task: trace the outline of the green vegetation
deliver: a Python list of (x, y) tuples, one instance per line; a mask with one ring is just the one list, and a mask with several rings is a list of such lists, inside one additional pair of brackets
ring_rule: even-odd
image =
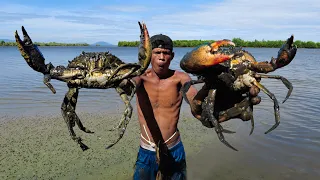
[[(265, 41), (267, 40), (258, 41), (260, 40), (248, 41), (243, 40), (240, 38), (233, 38), (232, 41), (239, 47), (259, 47), (276, 48), (280, 48), (281, 46), (285, 41), (286, 40), (271, 40)], [(195, 47), (202, 44), (207, 43), (211, 43), (215, 41), (213, 40), (175, 40), (173, 41), (174, 47)], [(296, 47), (303, 48), (320, 48), (320, 42), (304, 41), (303, 41), (298, 40), (293, 43), (298, 46)], [(119, 47), (136, 47), (138, 46), (140, 42), (138, 41), (119, 41), (118, 44)]]
[[(260, 40), (248, 41), (243, 40), (240, 38), (233, 38), (232, 41), (239, 47), (259, 47), (276, 48), (280, 48), (281, 46), (285, 41), (286, 40), (271, 40), (265, 41), (267, 40), (258, 41)], [(211, 43), (215, 41), (213, 40), (175, 40), (173, 41), (174, 47), (195, 47), (202, 44), (207, 43)], [(67, 43), (47, 42), (48, 43), (40, 42), (33, 43), (39, 46), (89, 46), (89, 44), (85, 43)], [(320, 48), (320, 42), (306, 41), (302, 41), (298, 40), (293, 43), (296, 45), (300, 48)], [(137, 47), (140, 43), (140, 41), (119, 41), (118, 44), (119, 47)], [(16, 42), (10, 42), (0, 41), (0, 46), (16, 46)], [(100, 45), (95, 45), (98, 46)]]
[(139, 46), (140, 42), (141, 41), (119, 41), (118, 43), (118, 47), (135, 47)]
[[(89, 46), (89, 44), (85, 43), (64, 43), (50, 42), (46, 43), (42, 42), (35, 42), (33, 43), (39, 46)], [(17, 45), (16, 42), (10, 42), (0, 41), (0, 46), (15, 46)]]

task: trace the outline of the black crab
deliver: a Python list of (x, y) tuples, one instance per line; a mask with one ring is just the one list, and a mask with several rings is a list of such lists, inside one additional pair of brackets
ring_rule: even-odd
[(16, 30), (15, 37), (19, 51), (30, 67), (36, 71), (44, 74), (44, 84), (54, 93), (56, 93), (55, 89), (50, 83), (51, 78), (61, 81), (66, 82), (69, 89), (65, 96), (61, 106), (62, 115), (68, 127), (69, 132), (73, 140), (77, 142), (83, 151), (87, 150), (89, 148), (82, 141), (81, 137), (76, 136), (73, 127), (77, 124), (80, 129), (87, 133), (94, 133), (84, 126), (75, 112), (80, 87), (81, 88), (102, 89), (115, 88), (116, 91), (120, 96), (126, 107), (123, 115), (117, 127), (112, 128), (118, 130), (119, 136), (117, 140), (105, 148), (109, 148), (116, 144), (123, 136), (132, 115), (132, 111), (131, 100), (135, 94), (136, 88), (134, 83), (128, 83), (132, 77), (141, 75), (149, 66), (151, 59), (151, 47), (149, 35), (146, 25), (143, 23), (138, 22), (140, 27), (140, 42), (138, 55), (139, 63), (125, 63), (115, 56), (108, 52), (84, 52), (70, 61), (67, 67), (61, 66), (54, 67), (51, 63), (45, 64), (45, 59), (44, 57), (38, 48), (32, 41), (22, 25), (22, 30), (24, 38), (25, 39), (21, 40)]

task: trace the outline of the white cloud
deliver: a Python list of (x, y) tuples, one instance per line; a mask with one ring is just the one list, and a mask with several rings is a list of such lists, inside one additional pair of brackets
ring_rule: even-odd
[(24, 25), (35, 41), (78, 42), (85, 42), (92, 43), (96, 41), (107, 41), (115, 44), (120, 40), (138, 40), (139, 32), (137, 21), (145, 21), (151, 35), (160, 33), (167, 34), (174, 39), (218, 39), (239, 37), (246, 40), (262, 39), (273, 40), (285, 39), (292, 34), (296, 35), (296, 39), (305, 40), (320, 41), (320, 3), (316, 0), (310, 0), (306, 2), (303, 0), (274, 0), (262, 1), (240, 0), (227, 0), (216, 3), (212, 3), (200, 4), (184, 8), (169, 6), (165, 9), (156, 10), (154, 6), (131, 5), (125, 6), (112, 5), (108, 6), (103, 5), (96, 9), (90, 7), (84, 10), (76, 7), (71, 10), (48, 8), (42, 8), (12, 4), (3, 5), (0, 9), (0, 17), (2, 29), (0, 33), (0, 38), (11, 38), (14, 31)]
[(109, 4), (108, 6), (104, 6), (103, 9), (108, 10), (122, 12), (141, 12), (149, 10), (145, 7), (143, 6), (130, 5), (126, 6), (120, 5), (122, 6), (118, 5), (120, 6), (112, 5), (110, 6)]
[[(34, 41), (43, 42), (51, 41), (62, 42), (85, 42), (92, 43), (103, 40), (109, 40), (109, 42), (115, 44), (118, 42), (117, 37), (126, 37), (126, 35), (132, 35), (132, 29), (136, 29), (135, 37), (139, 37), (139, 28), (136, 18), (132, 16), (112, 13), (106, 13), (102, 14), (96, 11), (88, 10), (82, 10), (80, 11), (76, 10), (70, 11), (59, 9), (38, 8), (25, 6), (16, 6), (12, 9), (13, 5), (7, 5), (4, 7), (0, 8), (0, 18), (6, 19), (6, 21), (1, 22), (3, 29), (0, 33), (0, 37), (5, 37), (11, 39), (13, 38), (13, 32), (17, 29), (20, 33), (20, 27), (23, 25), (27, 30), (29, 34)], [(19, 13), (23, 11), (23, 14)]]
[[(159, 17), (153, 17), (153, 24), (164, 22), (188, 28), (181, 29), (179, 36), (194, 37), (189, 35), (197, 31), (198, 28), (202, 32), (204, 28), (207, 33), (202, 34), (199, 33), (199, 37), (205, 37), (201, 39), (212, 37), (208, 33), (211, 28), (212, 34), (223, 35), (228, 37), (216, 37), (215, 39), (238, 37), (242, 37), (245, 39), (284, 39), (292, 33), (297, 35), (300, 39), (320, 41), (320, 12), (319, 14), (320, 5), (318, 1), (312, 0), (307, 2), (300, 0), (276, 0), (262, 1), (240, 0), (228, 0), (220, 3), (200, 5), (196, 6), (196, 9), (183, 12), (183, 11), (166, 15)], [(310, 29), (317, 30), (311, 40)], [(270, 36), (270, 32), (274, 32), (274, 34)]]

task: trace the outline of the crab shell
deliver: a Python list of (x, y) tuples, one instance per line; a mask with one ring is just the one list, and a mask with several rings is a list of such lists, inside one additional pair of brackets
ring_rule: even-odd
[(196, 74), (200, 73), (205, 69), (231, 59), (234, 55), (235, 54), (231, 51), (226, 51), (221, 48), (223, 46), (231, 45), (232, 46), (236, 46), (235, 45), (232, 41), (224, 39), (225, 40), (220, 40), (210, 44), (211, 43), (204, 44), (197, 47), (190, 52), (189, 52), (184, 56), (180, 62), (180, 66), (185, 72), (190, 73)]
[(21, 40), (16, 30), (15, 37), (19, 51), (29, 66), (36, 71), (44, 74), (44, 83), (53, 93), (57, 93), (49, 81), (55, 79), (66, 82), (70, 86), (80, 88), (101, 88), (99, 89), (115, 88), (123, 79), (130, 78), (141, 75), (148, 67), (151, 61), (151, 47), (149, 35), (146, 25), (143, 23), (138, 22), (140, 27), (140, 42), (138, 56), (139, 63), (127, 63), (123, 62), (118, 58), (108, 52), (84, 52), (69, 62), (68, 67), (60, 66), (55, 67), (50, 63), (45, 65), (45, 59), (41, 52), (38, 48), (32, 41), (24, 27), (22, 25), (23, 40)]

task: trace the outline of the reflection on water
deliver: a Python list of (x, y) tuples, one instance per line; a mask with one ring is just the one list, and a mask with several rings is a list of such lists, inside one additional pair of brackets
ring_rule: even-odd
[[(234, 144), (240, 151), (251, 152), (255, 153), (258, 158), (251, 160), (257, 163), (274, 161), (273, 162), (284, 167), (297, 169), (304, 173), (319, 175), (320, 162), (317, 160), (320, 156), (320, 127), (319, 123), (320, 105), (320, 98), (319, 94), (320, 84), (320, 75), (317, 64), (320, 64), (320, 49), (298, 49), (298, 53), (290, 65), (270, 74), (275, 74), (285, 76), (288, 80), (292, 82), (294, 88), (291, 96), (284, 104), (280, 104), (281, 123), (277, 129), (267, 135), (263, 133), (274, 124), (273, 103), (271, 99), (261, 92), (262, 100), (261, 104), (254, 107), (254, 114), (256, 122), (255, 130), (253, 136), (248, 136), (250, 129), (249, 123), (244, 123), (226, 122), (233, 125), (233, 130), (237, 130), (237, 134), (228, 136), (230, 143)], [(21, 57), (16, 47), (0, 47), (1, 61), (2, 67), (0, 79), (0, 116), (32, 115), (37, 114), (56, 113), (60, 113), (60, 107), (67, 88), (65, 83), (53, 80), (52, 84), (58, 92), (54, 95), (42, 82), (43, 75), (32, 70)], [(71, 60), (83, 51), (109, 51), (117, 56), (121, 59), (127, 62), (137, 62), (137, 48), (120, 48), (116, 47), (112, 48), (98, 47), (39, 47), (46, 58), (46, 62), (52, 62), (55, 66), (60, 65), (67, 65), (67, 60)], [(101, 90), (85, 89), (81, 89), (79, 95), (77, 107), (77, 111), (99, 111), (118, 110), (120, 115), (124, 109), (123, 103), (117, 94), (114, 89)], [(287, 90), (280, 80), (264, 79), (261, 82), (272, 92), (275, 94), (280, 103), (285, 97)], [(259, 61), (269, 61), (271, 56), (277, 56), (277, 49), (269, 48), (247, 48), (256, 58)], [(171, 68), (180, 70), (179, 61), (182, 57), (191, 48), (175, 48), (176, 53)], [(183, 103), (183, 110), (188, 111), (187, 103)], [(203, 154), (208, 153), (204, 149)], [(241, 155), (246, 156), (245, 152)]]

